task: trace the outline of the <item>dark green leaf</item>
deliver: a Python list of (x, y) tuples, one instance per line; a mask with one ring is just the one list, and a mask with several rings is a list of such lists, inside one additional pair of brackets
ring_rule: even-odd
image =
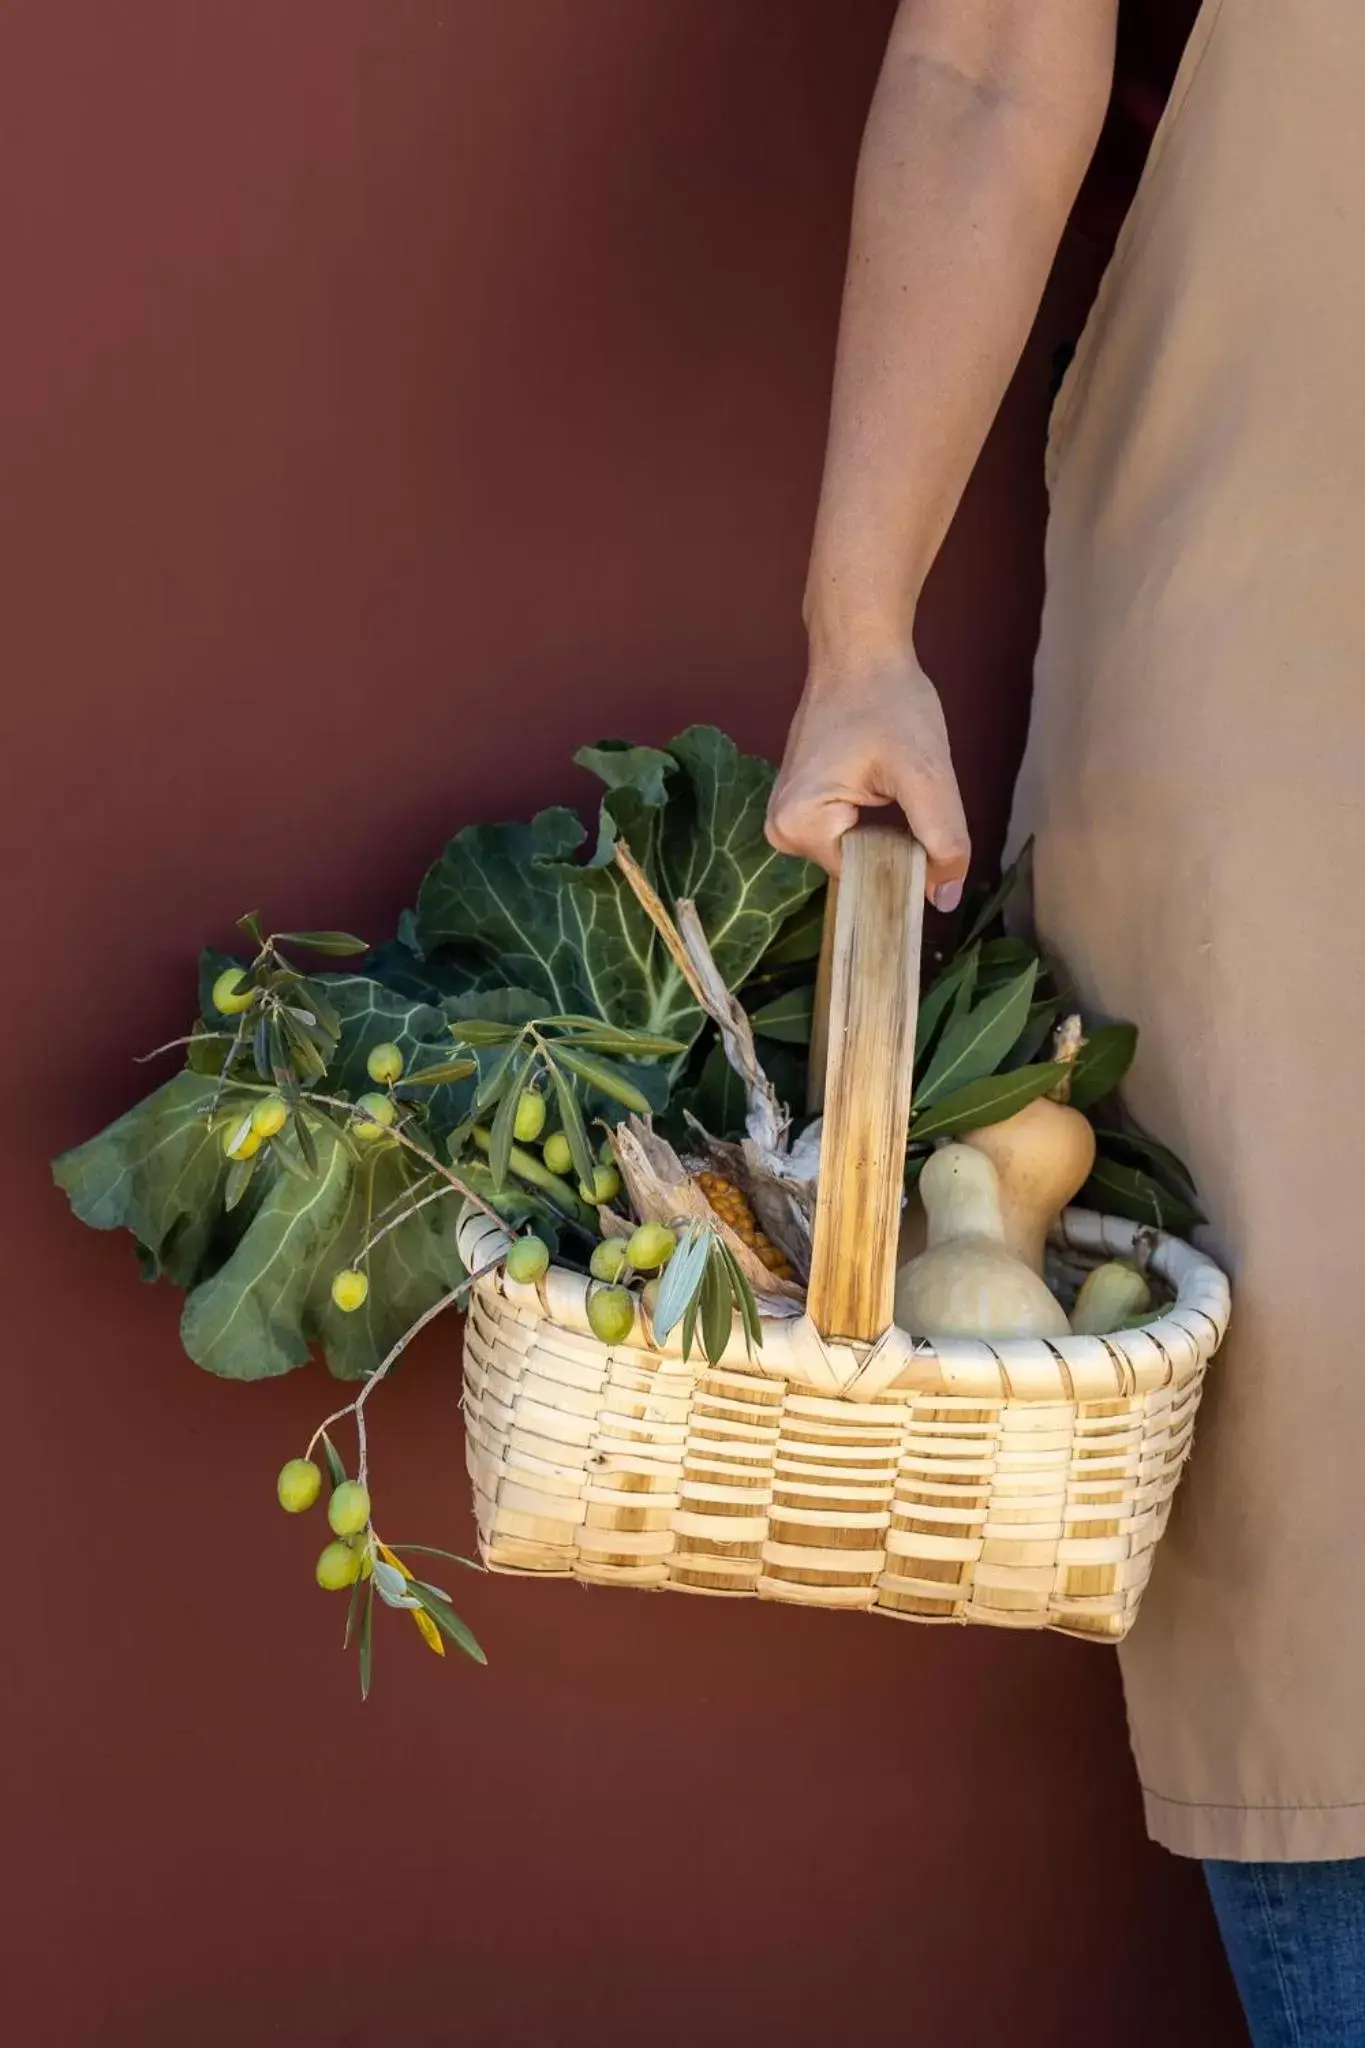
[(477, 1062), (471, 1059), (455, 1058), (424, 1067), (403, 1077), (400, 1088), (412, 1088), (459, 1081), (467, 1078), (477, 1071)]
[(506, 1070), (504, 1088), (492, 1125), (490, 1135), (489, 1164), (495, 1187), (500, 1191), (505, 1184), (510, 1156), (515, 1136), (515, 1122), (521, 1095), (534, 1061), (534, 1053), (529, 1049), (519, 1050)]
[[(555, 1038), (556, 1044), (567, 1044), (583, 1050), (644, 1059), (677, 1054), (688, 1050), (679, 1040), (614, 1029), (604, 1025), (590, 1027), (586, 1025), (576, 1024)], [(545, 1020), (547, 1024), (556, 1024), (561, 1020)]]
[(322, 1440), (325, 1458), (327, 1463), (332, 1489), (345, 1483), (348, 1477), (344, 1464), (335, 1448), (330, 1437), (324, 1433)]
[(1205, 1220), (1200, 1211), (1165, 1188), (1152, 1176), (1133, 1166), (1101, 1156), (1097, 1160), (1093, 1173), (1076, 1199), (1080, 1206), (1119, 1215), (1177, 1233), (1186, 1232)]
[(331, 1041), (335, 1041), (341, 1034), (342, 1020), (327, 991), (326, 986), (321, 980), (311, 978), (300, 981), (298, 991), (301, 1000), (313, 1014), (318, 1025)]
[(597, 1090), (639, 1114), (648, 1115), (653, 1107), (648, 1097), (615, 1066), (605, 1060), (593, 1058), (561, 1041), (555, 1045), (555, 1060)]
[(742, 1137), (745, 1131), (747, 1108), (747, 1094), (744, 1082), (727, 1058), (722, 1044), (717, 1040), (710, 1048), (694, 1086), (675, 1097), (675, 1102), (686, 1107), (710, 1135), (721, 1139)]
[(1045, 999), (1031, 1004), (1027, 1021), (1006, 1062), (1009, 1067), (1018, 1067), (1032, 1063), (1047, 1044), (1061, 1007), (1056, 999)]
[(1021, 939), (1006, 937), (984, 942), (979, 949), (980, 984), (995, 983), (1018, 974), (1038, 957), (1035, 947)]
[(365, 941), (345, 932), (323, 931), (322, 932), (282, 933), (276, 935), (280, 942), (295, 944), (324, 955), (342, 957), (365, 954), (369, 949)]
[(701, 1286), (700, 1280), (682, 1318), (681, 1345), (684, 1360), (690, 1360), (700, 1308)]
[(607, 743), (575, 757), (606, 783), (595, 849), (586, 862), (575, 858), (587, 836), (572, 811), (550, 809), (528, 824), (468, 827), (452, 841), (423, 884), (417, 907), (417, 934), (422, 950), (480, 974), (492, 963), (507, 978), (539, 993), (542, 1013), (591, 1015), (662, 1038), (692, 1042), (705, 1020), (691, 990), (613, 859), (617, 840), (625, 840), (664, 902), (692, 898), (727, 987), (739, 987), (793, 915), (825, 881), (816, 866), (773, 853), (762, 828), (774, 774), (769, 764), (740, 754), (722, 734), (700, 726), (682, 734), (665, 751)]
[(252, 1035), (252, 1049), (254, 1065), (261, 1079), (268, 1082), (272, 1079), (271, 1056), (270, 1019), (263, 1013), (257, 1020)]
[(727, 1346), (732, 1332), (734, 1304), (729, 1273), (713, 1238), (700, 1290), (700, 1303), (703, 1349), (709, 1363), (716, 1366)]
[(236, 1208), (246, 1194), (254, 1173), (259, 1153), (249, 1157), (233, 1159), (229, 1167), (224, 1188), (224, 1209), (229, 1212)]
[(563, 1132), (569, 1143), (575, 1174), (580, 1182), (591, 1188), (594, 1182), (596, 1164), (577, 1097), (571, 1083), (561, 1071), (558, 1050), (547, 1059)]
[(809, 1044), (812, 1031), (814, 987), (805, 983), (786, 992), (752, 1013), (749, 1021), (754, 1031), (766, 1037), (789, 1043)]
[(915, 1095), (915, 1108), (926, 1109), (950, 1093), (993, 1073), (1020, 1035), (1028, 1016), (1039, 964), (1035, 961), (1017, 977), (976, 1004), (966, 1015), (956, 1017), (945, 1030)]
[(374, 1586), (372, 1578), (365, 1582), (365, 1595), (360, 1627), (358, 1653), (359, 1677), (362, 1701), (367, 1700), (370, 1692), (372, 1672)]
[(1128, 1071), (1136, 1050), (1138, 1028), (1128, 1023), (1118, 1023), (1097, 1028), (1089, 1033), (1073, 1065), (1069, 1099), (1073, 1106), (1085, 1110), (1110, 1095), (1119, 1085)]
[(352, 1588), (347, 1615), (343, 1640), (343, 1650), (350, 1647), (361, 1602), (367, 1588), (367, 1582), (358, 1578)]
[(79, 1220), (96, 1229), (128, 1228), (158, 1269), (182, 1287), (192, 1285), (206, 1268), (214, 1238), (228, 1166), (220, 1146), (223, 1124), (214, 1132), (206, 1115), (218, 1089), (215, 1079), (186, 1071), (162, 1086), (97, 1136), (54, 1160), (53, 1173)]
[(231, 1255), (188, 1295), (182, 1316), (181, 1337), (191, 1358), (222, 1376), (248, 1379), (278, 1375), (306, 1362), (313, 1342), (323, 1343), (331, 1369), (342, 1377), (358, 1377), (374, 1370), (418, 1315), (434, 1305), (465, 1275), (456, 1244), (457, 1204), (431, 1203), (411, 1214), (375, 1244), (366, 1259), (372, 1287), (362, 1308), (347, 1315), (332, 1304), (330, 1288), (336, 1271), (355, 1265), (370, 1231), (370, 1217), (400, 1203), (424, 1170), (403, 1147), (383, 1147), (359, 1162), (330, 1121), (317, 1130), (318, 1174), (308, 1181), (280, 1174), (268, 1185)]
[(472, 1105), (473, 1113), (480, 1116), (503, 1098), (511, 1075), (524, 1071), (526, 1056), (523, 1046), (523, 1035), (519, 1032), (500, 1059), (495, 1062), (480, 1082), (475, 1092)]
[(443, 1635), (453, 1642), (473, 1661), (481, 1665), (487, 1665), (487, 1657), (473, 1633), (445, 1600), (435, 1596), (430, 1588), (417, 1581), (411, 1581), (410, 1588), (420, 1600), (424, 1611), (430, 1616)]
[(261, 925), (259, 912), (254, 911), (245, 914), (236, 920), (237, 926), (251, 937), (258, 948), (265, 944), (265, 936)]
[(455, 1562), (473, 1571), (481, 1571), (485, 1568), (475, 1559), (432, 1546), (390, 1543), (385, 1546), (397, 1555), (404, 1556), (414, 1555), (435, 1557)]
[(1142, 1164), (1176, 1194), (1193, 1198), (1196, 1194), (1196, 1185), (1191, 1171), (1171, 1148), (1132, 1128), (1106, 1127), (1099, 1128), (1097, 1135), (1100, 1150), (1109, 1155), (1117, 1154)]
[(990, 894), (975, 917), (963, 943), (968, 946), (987, 932), (1007, 906), (1025, 877), (1032, 852), (1033, 842), (1031, 837), (1025, 844), (1015, 862), (1003, 873), (1000, 883)]
[(806, 903), (788, 919), (762, 957), (760, 965), (764, 971), (816, 961), (820, 951), (827, 891), (818, 886)]
[(307, 1118), (302, 1112), (296, 1111), (293, 1117), (292, 1126), (302, 1159), (311, 1174), (315, 1176), (318, 1170), (318, 1153)]
[(919, 1005), (916, 1024), (916, 1051), (921, 1060), (930, 1047), (936, 1030), (964, 984), (973, 988), (979, 957), (979, 948), (971, 948), (955, 957), (943, 970), (924, 994)]
[(488, 1020), (465, 1019), (451, 1024), (449, 1028), (457, 1041), (474, 1049), (492, 1048), (510, 1044), (521, 1036), (522, 1026)]
[(754, 1292), (737, 1259), (722, 1237), (716, 1236), (716, 1249), (725, 1263), (734, 1302), (739, 1311), (747, 1349), (751, 1359), (756, 1348), (761, 1348), (763, 1341), (761, 1321)]
[(1048, 1062), (981, 1078), (959, 1089), (911, 1119), (911, 1139), (916, 1142), (1000, 1122), (1056, 1086), (1065, 1069), (1056, 1062)]

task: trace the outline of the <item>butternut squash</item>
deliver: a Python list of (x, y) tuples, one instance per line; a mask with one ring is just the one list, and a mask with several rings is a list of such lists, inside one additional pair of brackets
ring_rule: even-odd
[(954, 1336), (1002, 1339), (1022, 1336), (1059, 1337), (1069, 1333), (1067, 1316), (1040, 1277), (1006, 1247), (998, 1177), (993, 1163), (982, 1151), (954, 1142), (937, 1151), (923, 1169), (918, 1187), (927, 1219), (927, 1249), (899, 1272), (896, 1290), (896, 1323), (913, 1336), (930, 1338)]
[(989, 1158), (998, 1173), (1005, 1245), (1037, 1275), (1043, 1275), (1046, 1236), (1062, 1210), (1071, 1202), (1091, 1173), (1096, 1151), (1095, 1133), (1087, 1118), (1078, 1110), (1044, 1096), (1005, 1120), (964, 1134), (963, 1142)]

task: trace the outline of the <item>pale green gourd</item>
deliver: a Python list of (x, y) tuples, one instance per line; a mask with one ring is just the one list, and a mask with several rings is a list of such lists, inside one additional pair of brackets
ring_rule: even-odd
[(945, 1145), (926, 1162), (918, 1185), (927, 1220), (927, 1249), (899, 1271), (896, 1289), (896, 1323), (913, 1336), (930, 1338), (955, 1336), (991, 1339), (1022, 1337), (1058, 1338), (1070, 1333), (1066, 1313), (1040, 1277), (1006, 1246), (998, 1174), (986, 1153), (961, 1143)]
[(1133, 1318), (1144, 1319), (1153, 1299), (1149, 1282), (1136, 1266), (1121, 1260), (1111, 1260), (1094, 1269), (1087, 1277), (1080, 1290), (1071, 1315), (1073, 1333), (1098, 1336), (1112, 1333), (1124, 1327), (1131, 1327)]

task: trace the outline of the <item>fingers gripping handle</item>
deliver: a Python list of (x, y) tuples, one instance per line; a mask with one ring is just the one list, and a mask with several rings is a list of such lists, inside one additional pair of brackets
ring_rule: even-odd
[(833, 920), (832, 943), (828, 943), (828, 1052), (825, 1070), (824, 1118), (808, 1305), (815, 1326), (825, 1337), (873, 1343), (893, 1321), (894, 1288), (913, 1067), (926, 861), (925, 851), (912, 837), (888, 824), (857, 824), (842, 841), (842, 873), (826, 915)]

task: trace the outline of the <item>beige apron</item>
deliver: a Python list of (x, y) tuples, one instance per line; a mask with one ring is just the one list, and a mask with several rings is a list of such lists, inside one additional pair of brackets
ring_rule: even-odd
[(1136, 1630), (1120, 1655), (1151, 1834), (1178, 1854), (1246, 1860), (1365, 1857), (1365, 1068), (1365, 0), (1206, 0), (1135, 203), (1057, 406), (1050, 456), (1049, 580), (1030, 737), (1011, 837), (1035, 830), (1038, 928), (1098, 1011), (1136, 1019), (1143, 1035), (1127, 1098), (1140, 1121), (1188, 1157), (1213, 1223), (1207, 1241), (1234, 1272), (1234, 1333), (1212, 1369), (1195, 1451)]

